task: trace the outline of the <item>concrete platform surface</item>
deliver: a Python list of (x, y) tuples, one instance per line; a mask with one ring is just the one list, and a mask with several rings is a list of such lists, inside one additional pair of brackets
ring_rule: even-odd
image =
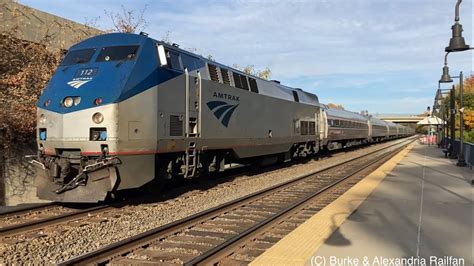
[[(401, 157), (391, 170), (385, 170), (384, 176), (366, 199), (360, 191), (350, 191), (335, 201), (346, 199), (346, 205), (354, 205), (354, 202), (362, 201), (344, 217), (348, 218), (337, 225), (337, 216), (344, 216), (345, 210), (333, 210), (331, 218), (332, 234), (325, 235), (320, 233), (325, 225), (321, 220), (311, 226), (311, 219), (321, 219), (325, 217), (317, 214), (299, 227), (307, 227), (305, 234), (298, 233), (298, 228), (256, 259), (253, 264), (258, 265), (278, 264), (283, 265), (448, 265), (473, 265), (474, 243), (473, 220), (474, 222), (473, 187), (470, 182), (474, 177), (474, 171), (455, 166), (456, 161), (443, 158), (442, 151), (434, 146), (416, 144)], [(313, 248), (312, 254), (303, 254), (297, 251), (309, 247)], [(283, 254), (285, 249), (296, 258), (285, 258), (277, 254)], [(365, 187), (363, 179), (358, 185)], [(320, 240), (313, 235), (322, 235)], [(326, 208), (337, 208), (337, 204)], [(321, 245), (313, 243), (321, 240)]]

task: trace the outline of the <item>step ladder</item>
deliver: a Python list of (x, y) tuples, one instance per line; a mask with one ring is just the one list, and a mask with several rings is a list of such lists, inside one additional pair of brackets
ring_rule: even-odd
[(191, 178), (195, 176), (197, 172), (198, 153), (196, 150), (196, 143), (191, 141), (185, 153), (185, 161), (184, 178)]

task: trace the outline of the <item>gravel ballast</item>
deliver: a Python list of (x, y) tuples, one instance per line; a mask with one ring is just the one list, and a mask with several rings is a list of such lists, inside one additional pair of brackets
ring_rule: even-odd
[(352, 151), (333, 153), (329, 156), (321, 158), (316, 158), (300, 163), (293, 164), (287, 167), (267, 171), (263, 173), (248, 175), (243, 174), (225, 179), (227, 181), (212, 180), (202, 185), (191, 185), (167, 192), (170, 194), (179, 194), (172, 198), (154, 202), (126, 206), (116, 210), (96, 215), (65, 225), (59, 225), (39, 231), (32, 232), (27, 235), (16, 236), (6, 240), (4, 238), (0, 244), (0, 264), (54, 264), (143, 232), (219, 205), (246, 195), (318, 170), (367, 153), (403, 140), (399, 140), (373, 145)]

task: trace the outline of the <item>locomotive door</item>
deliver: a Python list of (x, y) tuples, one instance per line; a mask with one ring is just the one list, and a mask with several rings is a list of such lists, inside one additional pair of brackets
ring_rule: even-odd
[(190, 76), (186, 67), (185, 70), (185, 132), (185, 137), (201, 137), (201, 108), (202, 104), (201, 100), (202, 88), (201, 84), (202, 82), (201, 76), (199, 70), (196, 77)]

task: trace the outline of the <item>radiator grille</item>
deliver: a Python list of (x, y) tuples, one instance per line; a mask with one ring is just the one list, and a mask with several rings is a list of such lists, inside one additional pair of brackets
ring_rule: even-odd
[(208, 63), (208, 68), (211, 80), (214, 81), (215, 81), (219, 82), (219, 78), (217, 70), (217, 67), (215, 65), (209, 64)]
[(179, 117), (181, 116), (174, 115), (170, 115), (170, 136), (182, 136), (183, 134), (183, 123), (182, 118)]

